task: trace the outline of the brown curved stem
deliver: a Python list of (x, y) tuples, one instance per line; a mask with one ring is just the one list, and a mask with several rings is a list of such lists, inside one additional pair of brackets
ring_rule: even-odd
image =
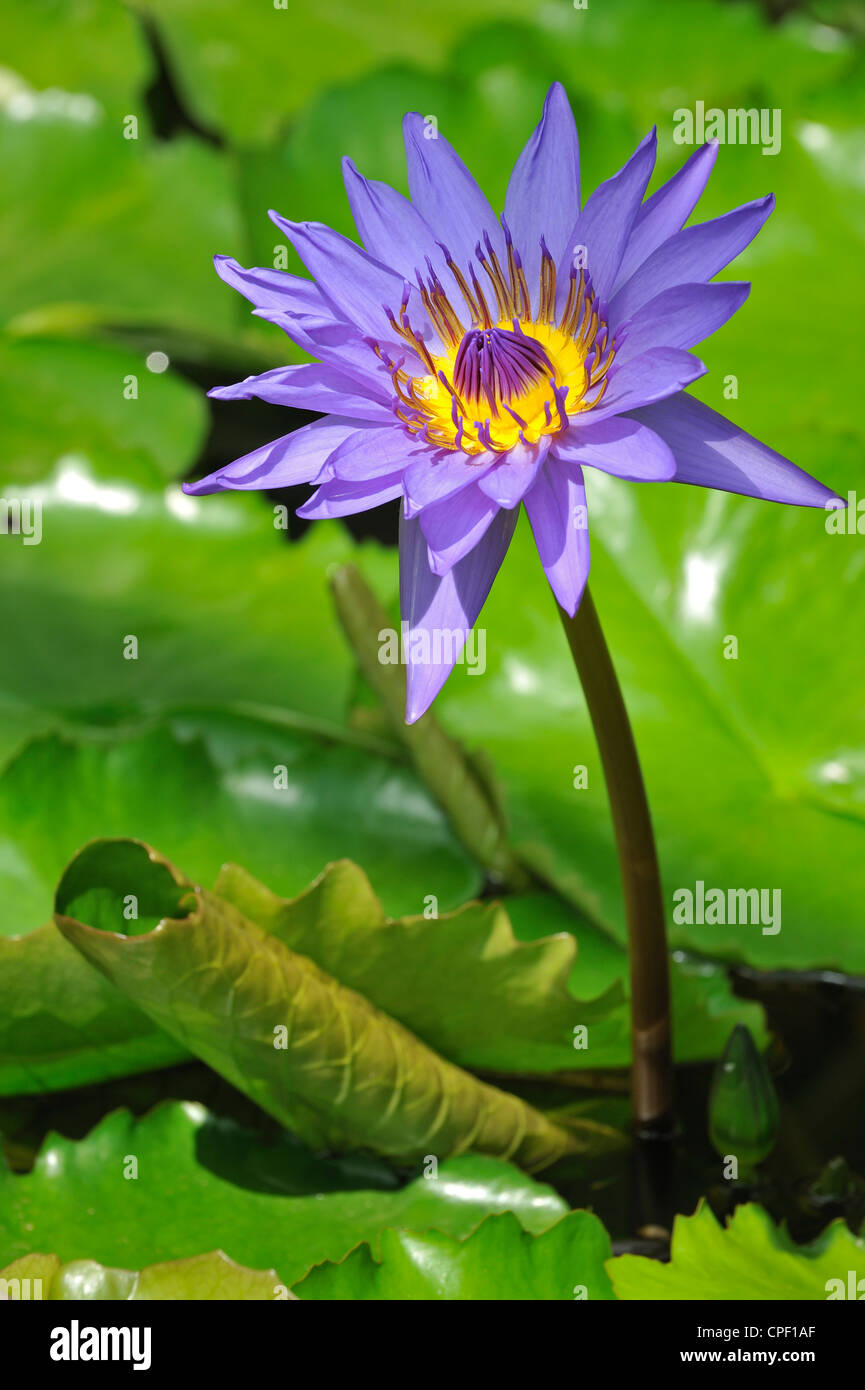
[(574, 619), (559, 609), (573, 659), (584, 691), (603, 766), (615, 831), (624, 897), (629, 947), (633, 1063), (632, 1068), (632, 1095), (636, 1128), (658, 1134), (670, 1126), (672, 1111), (672, 1065), (669, 966), (664, 907), (654, 836), (641, 768), (623, 696), (590, 592), (587, 587)]

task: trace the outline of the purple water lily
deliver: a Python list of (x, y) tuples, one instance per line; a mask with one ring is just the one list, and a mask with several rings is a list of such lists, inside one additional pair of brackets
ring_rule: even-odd
[(714, 143), (700, 147), (675, 176), (644, 201), (656, 154), (656, 132), (580, 207), (578, 135), (563, 87), (552, 86), (540, 122), (513, 168), (502, 218), (497, 216), (453, 148), (416, 113), (404, 119), (410, 200), (343, 161), (347, 196), (364, 249), (322, 224), (272, 218), (293, 245), (313, 279), (269, 269), (245, 269), (228, 257), (216, 257), (217, 272), (318, 361), (270, 371), (209, 393), (222, 399), (251, 398), (323, 412), (323, 417), (184, 487), (191, 494), (314, 483), (317, 490), (297, 514), (307, 518), (343, 517), (401, 497), (400, 584), (407, 665), (407, 722), (418, 719), (442, 687), (462, 645), (431, 640), (438, 634), (471, 631), (507, 550), (523, 501), (547, 578), (560, 607), (574, 616), (590, 570), (583, 467), (638, 481), (678, 481), (804, 506), (825, 507), (836, 495), (802, 470), (687, 394), (684, 389), (707, 369), (689, 350), (719, 327), (745, 302), (747, 283), (709, 283), (757, 234), (773, 207), (772, 195), (683, 230), (705, 186), (717, 152)]

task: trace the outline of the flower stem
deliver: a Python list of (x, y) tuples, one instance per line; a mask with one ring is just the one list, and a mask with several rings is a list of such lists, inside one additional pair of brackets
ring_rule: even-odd
[(629, 944), (632, 1039), (632, 1099), (636, 1129), (660, 1134), (670, 1126), (672, 1115), (672, 1067), (669, 965), (663, 900), (656, 848), (642, 773), (626, 707), (592, 597), (587, 586), (574, 618), (559, 610), (572, 656), (584, 691), (603, 766), (618, 849)]

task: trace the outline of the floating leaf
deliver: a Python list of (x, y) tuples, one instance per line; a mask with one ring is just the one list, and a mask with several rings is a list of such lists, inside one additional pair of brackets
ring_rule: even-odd
[[(670, 1264), (627, 1254), (608, 1261), (606, 1266), (618, 1299), (688, 1300), (692, 1301), (825, 1300), (829, 1298), (857, 1297), (856, 1282), (865, 1274), (865, 1242), (854, 1236), (840, 1218), (832, 1223), (808, 1245), (796, 1246), (783, 1227), (776, 1227), (765, 1209), (753, 1203), (736, 1207), (725, 1228), (719, 1224), (708, 1205), (703, 1202), (692, 1217), (677, 1216), (674, 1224)], [(851, 1278), (854, 1292), (848, 1292)]]
[[(258, 721), (203, 718), (174, 733), (165, 728), (134, 738), (76, 743), (50, 736), (30, 744), (0, 777), (0, 882), (4, 907), (0, 920), (0, 1095), (59, 1088), (114, 1077), (180, 1060), (186, 1052), (86, 963), (49, 922), (56, 882), (66, 862), (83, 841), (107, 833), (143, 832), (189, 863), (199, 883), (212, 884), (227, 854), (242, 858), (286, 892), (302, 890), (334, 851), (362, 857), (391, 909), (404, 910), (422, 902), (416, 883), (437, 896), (445, 909), (479, 889), (479, 875), (456, 845), (442, 817), (408, 770), (362, 750)], [(280, 791), (274, 786), (274, 766), (286, 768)]]
[[(0, 623), (9, 647), (27, 654), (25, 660), (5, 664), (1, 705), (110, 724), (187, 705), (218, 707), (239, 703), (278, 707), (287, 722), (302, 715), (326, 727), (341, 720), (350, 689), (351, 667), (344, 640), (334, 622), (325, 576), (327, 566), (352, 554), (352, 541), (338, 524), (317, 526), (300, 544), (285, 546), (274, 515), (250, 497), (187, 498), (175, 487), (160, 495), (131, 485), (108, 487), (82, 463), (60, 471), (40, 488), (43, 543), (31, 547), (10, 536), (0, 550)], [(380, 557), (368, 556), (377, 573), (383, 568)], [(127, 637), (138, 639), (134, 654)]]
[[(69, 865), (58, 887), (55, 918), (64, 936), (158, 1024), (312, 1146), (339, 1150), (364, 1148), (408, 1162), (432, 1154), (440, 1159), (469, 1149), (514, 1160), (529, 1170), (546, 1166), (564, 1154), (582, 1151), (587, 1145), (514, 1096), (484, 1084), (436, 1054), (400, 1024), (249, 921), (223, 899), (198, 890), (144, 845), (130, 848), (103, 841), (87, 846)], [(142, 934), (123, 915), (123, 903), (133, 891), (144, 919), (163, 913), (166, 899), (174, 901), (173, 914)], [(97, 927), (76, 919), (79, 911), (98, 921)]]
[(603, 1225), (591, 1212), (570, 1212), (542, 1235), (528, 1236), (511, 1213), (487, 1218), (470, 1237), (460, 1242), (440, 1233), (386, 1230), (381, 1234), (379, 1258), (364, 1244), (341, 1262), (316, 1267), (294, 1289), (300, 1300), (539, 1300), (610, 1299), (614, 1297), (603, 1265), (612, 1247)]
[(163, 1103), (140, 1120), (121, 1110), (108, 1116), (81, 1142), (49, 1135), (31, 1173), (18, 1176), (0, 1167), (0, 1260), (7, 1261), (49, 1244), (63, 1262), (92, 1257), (104, 1265), (136, 1268), (190, 1257), (204, 1245), (218, 1247), (239, 1263), (254, 1268), (276, 1268), (281, 1283), (290, 1287), (316, 1262), (341, 1259), (362, 1240), (379, 1250), (379, 1233), (386, 1227), (434, 1228), (456, 1238), (467, 1235), (490, 1213), (512, 1211), (522, 1227), (537, 1234), (557, 1222), (568, 1208), (556, 1192), (502, 1161), (474, 1155), (451, 1159), (401, 1187), (386, 1165), (366, 1158), (318, 1159), (288, 1133), (266, 1146), (258, 1136), (191, 1103)]
[[(865, 972), (865, 945), (855, 891), (862, 855), (865, 764), (856, 750), (865, 740), (854, 645), (837, 640), (839, 613), (849, 622), (861, 599), (856, 541), (826, 534), (823, 515), (669, 485), (628, 486), (597, 476), (589, 480), (595, 598), (623, 684), (653, 810), (673, 946), (765, 968), (829, 967)], [(483, 740), (505, 789), (513, 845), (540, 875), (555, 883), (584, 914), (624, 942), (619, 873), (603, 778), (591, 729), (528, 529), (522, 522), (483, 613), (488, 636), (485, 680), (444, 687), (437, 711), (449, 731), (464, 742)], [(747, 890), (744, 911), (734, 895), (734, 920), (701, 920), (699, 884), (708, 889)], [(809, 679), (791, 684), (786, 676), (792, 652), (807, 653)], [(587, 788), (574, 789), (574, 766), (587, 768)], [(729, 635), (738, 641), (738, 659), (723, 659)]]
[(8, 13), (4, 27), (4, 66), (20, 74), (37, 88), (89, 94), (105, 106), (119, 122), (126, 113), (138, 113), (146, 129), (146, 112), (139, 96), (154, 78), (154, 65), (142, 27), (136, 16), (112, 0), (88, 0), (87, 4), (68, 5), (64, 0), (35, 0)]
[(471, 903), (451, 914), (388, 919), (364, 872), (349, 861), (330, 865), (306, 893), (290, 901), (278, 897), (236, 864), (224, 867), (213, 891), (291, 949), (311, 958), (323, 969), (403, 1023), (431, 1047), (465, 1067), (506, 1072), (539, 1072), (572, 1068), (581, 1055), (574, 1050), (574, 1033), (581, 1024), (592, 1027), (620, 1004), (622, 990), (611, 981), (589, 1002), (579, 1002), (566, 988), (572, 971), (579, 981), (576, 940), (565, 932), (527, 944), (516, 941), (505, 907), (496, 903)]

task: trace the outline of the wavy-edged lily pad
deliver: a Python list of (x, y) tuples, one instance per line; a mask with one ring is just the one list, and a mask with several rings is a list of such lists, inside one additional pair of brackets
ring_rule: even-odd
[(714, 1301), (735, 1300), (817, 1300), (858, 1298), (857, 1283), (865, 1273), (865, 1241), (853, 1235), (841, 1219), (832, 1222), (816, 1239), (805, 1245), (797, 1245), (783, 1227), (776, 1227), (768, 1213), (756, 1203), (736, 1207), (726, 1226), (720, 1225), (707, 1204), (703, 1202), (692, 1217), (677, 1216), (674, 1224), (671, 1261), (667, 1265), (641, 1256), (623, 1255), (608, 1261), (606, 1267), (618, 1299)]
[(621, 988), (607, 981), (590, 1001), (579, 1002), (568, 990), (569, 976), (579, 982), (576, 940), (564, 932), (521, 944), (514, 936), (506, 908), (497, 903), (471, 903), (451, 914), (388, 919), (365, 874), (355, 864), (344, 862), (331, 865), (306, 894), (290, 901), (279, 898), (237, 865), (225, 866), (213, 891), (294, 951), (304, 955), (408, 1027), (439, 1052), (472, 1069), (508, 1072), (540, 1072), (571, 1068), (575, 1062), (574, 1035), (581, 1024), (592, 1029), (621, 1003)]
[(17, 1176), (0, 1169), (0, 1261), (7, 1262), (49, 1245), (64, 1263), (86, 1258), (126, 1269), (188, 1258), (206, 1245), (220, 1248), (235, 1262), (257, 1269), (276, 1268), (281, 1283), (290, 1288), (316, 1263), (340, 1260), (361, 1241), (370, 1242), (378, 1254), (380, 1231), (394, 1226), (466, 1236), (490, 1213), (510, 1211), (525, 1230), (540, 1233), (561, 1219), (567, 1206), (552, 1189), (527, 1176), (508, 1163), (475, 1155), (451, 1159), (400, 1187), (387, 1167), (370, 1160), (317, 1158), (288, 1134), (267, 1147), (254, 1135), (192, 1103), (164, 1103), (138, 1121), (123, 1110), (107, 1116), (85, 1139), (75, 1142), (55, 1135), (47, 1138), (31, 1174)]
[(436, 895), (444, 910), (478, 891), (481, 877), (454, 839), (443, 817), (410, 771), (351, 742), (332, 741), (301, 729), (253, 720), (201, 717), (173, 731), (165, 726), (127, 739), (74, 742), (51, 734), (28, 744), (0, 776), (0, 881), (3, 903), (0, 929), (0, 1095), (53, 1089), (114, 1077), (180, 1060), (187, 1053), (73, 951), (50, 920), (57, 877), (81, 843), (103, 834), (145, 834), (188, 865), (199, 883), (212, 884), (227, 856), (240, 858), (286, 893), (301, 891), (335, 851), (362, 858), (391, 912), (422, 907), (424, 891)]
[(511, 1213), (487, 1218), (468, 1238), (460, 1241), (436, 1232), (419, 1233), (413, 1230), (385, 1230), (380, 1237), (380, 1254), (375, 1255), (368, 1245), (363, 1245), (338, 1264), (331, 1263), (314, 1268), (294, 1289), (302, 1300), (509, 1300), (611, 1300), (614, 1295), (603, 1265), (610, 1249), (609, 1236), (598, 1218), (586, 1211), (571, 1212), (542, 1234), (533, 1236), (526, 1233)]
[[(404, 1161), (446, 1157), (469, 1150), (511, 1159), (531, 1171), (617, 1138), (614, 1132), (580, 1119), (566, 1129), (516, 1097), (480, 1081), (430, 1049), (405, 1027), (249, 920), (224, 899), (198, 889), (146, 845), (97, 840), (70, 863), (57, 889), (55, 919), (64, 936), (155, 1022), (298, 1135), (317, 1148), (339, 1151), (363, 1149)], [(125, 907), (133, 890), (139, 917), (131, 921)]]

